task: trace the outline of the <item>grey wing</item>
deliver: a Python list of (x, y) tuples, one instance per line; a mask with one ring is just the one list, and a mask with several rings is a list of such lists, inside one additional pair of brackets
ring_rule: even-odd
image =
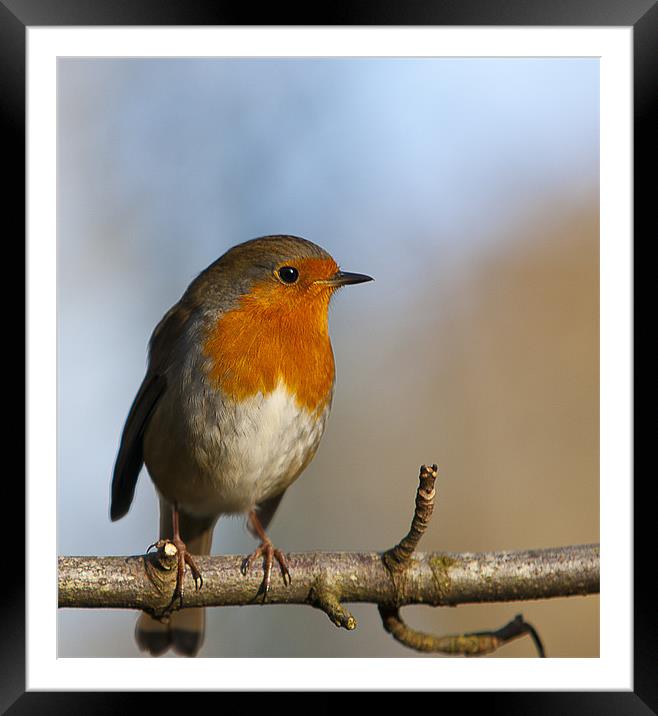
[(179, 302), (170, 309), (155, 328), (150, 341), (149, 356), (149, 368), (130, 410), (124, 428), (112, 479), (110, 517), (114, 521), (119, 519), (127, 513), (133, 498), (137, 480), (143, 464), (143, 437), (154, 409), (166, 387), (166, 372), (192, 312)]
[(143, 436), (150, 417), (166, 385), (166, 378), (160, 374), (147, 374), (130, 409), (124, 428), (112, 479), (110, 516), (112, 521), (118, 520), (127, 513), (132, 501), (138, 477), (143, 464)]

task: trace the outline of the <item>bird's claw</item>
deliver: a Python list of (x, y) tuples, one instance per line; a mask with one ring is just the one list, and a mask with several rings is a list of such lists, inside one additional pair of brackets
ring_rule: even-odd
[(179, 608), (183, 608), (184, 580), (185, 564), (189, 566), (191, 574), (195, 584), (195, 590), (197, 591), (201, 589), (203, 585), (203, 579), (202, 574), (192, 557), (183, 541), (179, 539), (161, 540), (155, 545), (160, 547), (163, 542), (170, 542), (175, 545), (177, 552), (177, 568), (176, 583), (172, 597), (167, 609), (170, 609), (178, 599)]
[(264, 600), (270, 588), (272, 567), (274, 559), (278, 562), (281, 572), (283, 581), (285, 585), (290, 585), (291, 579), (287, 558), (281, 550), (274, 548), (272, 542), (268, 540), (262, 542), (251, 554), (244, 559), (241, 565), (241, 573), (246, 576), (248, 571), (258, 557), (264, 556), (264, 573), (263, 580), (259, 589), (258, 594), (262, 593)]

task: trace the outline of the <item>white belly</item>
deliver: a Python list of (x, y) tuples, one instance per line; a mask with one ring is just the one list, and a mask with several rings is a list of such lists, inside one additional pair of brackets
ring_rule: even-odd
[(297, 477), (315, 454), (322, 436), (330, 408), (330, 400), (321, 417), (316, 418), (299, 405), (282, 383), (266, 397), (259, 393), (239, 403), (208, 397), (207, 393), (200, 399), (187, 404), (185, 419), (181, 420), (181, 408), (174, 392), (164, 395), (153, 416), (145, 437), (145, 459), (150, 475), (161, 493), (170, 501), (176, 501), (184, 511), (200, 514), (236, 513), (251, 510), (260, 502), (285, 490)]

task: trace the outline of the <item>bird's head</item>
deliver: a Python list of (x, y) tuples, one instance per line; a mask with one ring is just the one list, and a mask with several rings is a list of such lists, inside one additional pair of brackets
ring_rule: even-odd
[(250, 240), (232, 248), (213, 264), (199, 277), (204, 279), (201, 286), (205, 300), (215, 298), (220, 299), (226, 309), (229, 303), (237, 303), (242, 310), (265, 311), (287, 317), (297, 312), (302, 317), (314, 312), (325, 313), (330, 299), (337, 289), (347, 285), (371, 281), (370, 276), (342, 271), (332, 256), (319, 246), (303, 238), (285, 235), (273, 235)]

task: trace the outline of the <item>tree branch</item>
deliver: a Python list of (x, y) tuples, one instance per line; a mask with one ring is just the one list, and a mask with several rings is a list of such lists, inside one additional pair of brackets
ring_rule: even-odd
[[(323, 610), (336, 625), (352, 630), (357, 626), (354, 617), (344, 608), (343, 603), (377, 603), (386, 630), (404, 644), (414, 649), (467, 654), (485, 653), (524, 633), (537, 634), (520, 616), (498, 631), (438, 638), (412, 631), (399, 618), (399, 608), (408, 605), (454, 606), (458, 604), (531, 600), (591, 594), (599, 592), (599, 546), (594, 544), (512, 552), (464, 553), (414, 553), (415, 547), (426, 528), (433, 509), (436, 466), (422, 466), (414, 516), (409, 534), (394, 548), (384, 553), (326, 552), (288, 554), (292, 583), (286, 586), (278, 574), (273, 576), (266, 603), (310, 605)], [(177, 549), (170, 541), (159, 542), (155, 552), (129, 557), (59, 557), (59, 606), (74, 608), (123, 608), (140, 609), (165, 620), (178, 605), (171, 602), (176, 580)], [(246, 576), (241, 573), (242, 556), (194, 556), (203, 576), (203, 588), (198, 591), (187, 569), (184, 580), (184, 607), (261, 604), (262, 570), (253, 568)]]
[[(321, 599), (318, 595), (324, 585), (340, 593), (342, 602), (404, 605), (417, 604), (448, 606), (471, 603), (520, 601), (599, 593), (599, 549), (598, 545), (579, 545), (566, 547), (513, 552), (467, 553), (417, 553), (411, 558), (405, 580), (397, 586), (393, 583), (379, 553), (323, 552), (288, 554), (292, 583), (286, 587), (281, 580), (273, 577), (267, 600), (268, 604), (311, 604)], [(159, 553), (129, 557), (59, 557), (59, 606), (81, 608), (132, 608), (155, 612), (170, 598), (175, 577), (153, 564)], [(204, 577), (203, 589), (196, 591), (191, 576), (186, 571), (184, 601), (187, 607), (245, 605), (262, 602), (254, 600), (263, 576), (257, 569), (243, 577), (240, 568), (243, 556), (195, 557)], [(145, 569), (145, 564), (158, 575), (151, 580)]]

